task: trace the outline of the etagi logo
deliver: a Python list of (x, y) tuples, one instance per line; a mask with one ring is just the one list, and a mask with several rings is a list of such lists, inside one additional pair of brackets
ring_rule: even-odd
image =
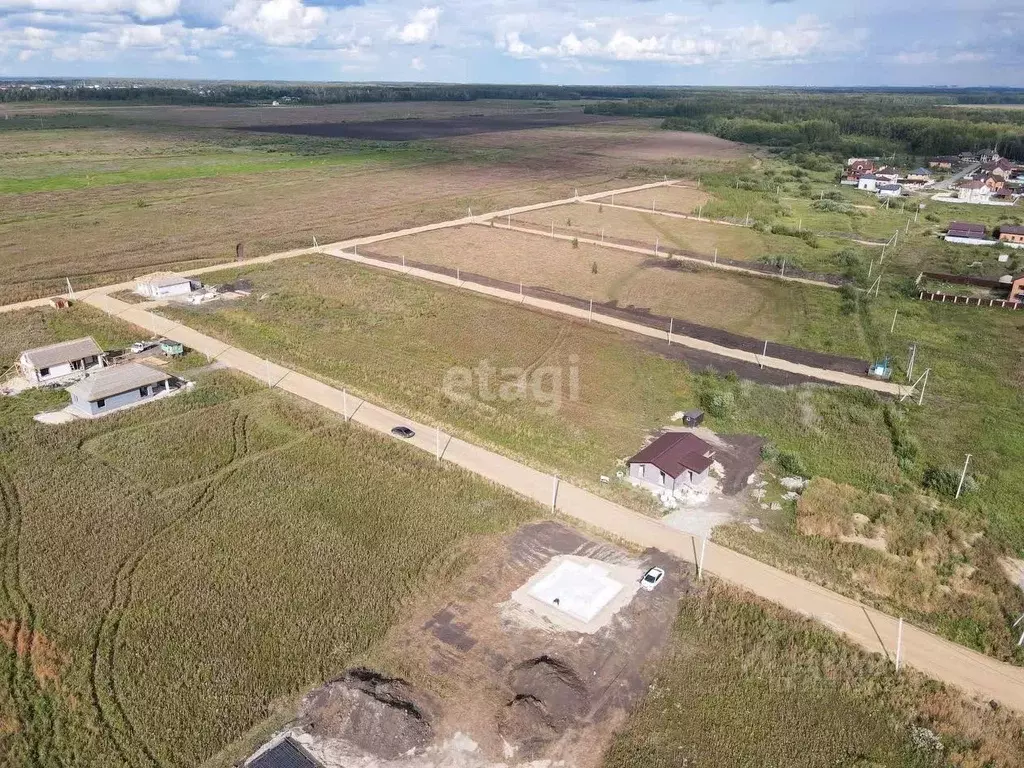
[(527, 400), (534, 402), (540, 413), (556, 413), (565, 401), (578, 403), (580, 392), (579, 357), (569, 354), (566, 365), (545, 365), (529, 369), (518, 367), (497, 368), (487, 360), (481, 360), (474, 368), (452, 367), (445, 372), (441, 388), (444, 395), (452, 400), (464, 400), (476, 398), (481, 402), (488, 403), (497, 401), (508, 402)]

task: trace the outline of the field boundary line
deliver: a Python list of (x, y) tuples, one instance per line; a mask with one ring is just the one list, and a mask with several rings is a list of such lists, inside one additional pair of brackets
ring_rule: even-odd
[[(227, 261), (203, 267), (183, 270), (175, 274), (194, 276), (236, 268), (273, 262), (279, 260), (316, 253), (328, 247), (343, 248), (353, 248), (431, 231), (472, 224), (486, 223), (495, 218), (513, 216), (538, 210), (594, 200), (607, 196), (627, 193), (672, 185), (677, 180), (668, 179), (661, 181), (527, 205), (439, 222), (422, 225), (380, 234), (363, 236), (313, 247), (298, 248), (237, 261)], [(51, 298), (63, 298), (85, 300), (97, 294), (108, 294), (116, 291), (134, 289), (136, 278), (116, 284), (85, 289), (75, 292), (74, 296), (62, 293), (0, 306), (0, 313), (47, 306)]]
[[(838, 593), (712, 542), (707, 543), (703, 568), (718, 577), (792, 611), (814, 619), (872, 653), (888, 654), (897, 644), (898, 619)], [(903, 627), (903, 660), (931, 677), (964, 690), (970, 695), (996, 701), (1024, 713), (1024, 669), (987, 656), (904, 622)], [(699, 538), (562, 480), (558, 487), (556, 510), (620, 539), (673, 554), (694, 563)], [(222, 358), (233, 368), (259, 380), (269, 365), (289, 372), (277, 387), (342, 415), (348, 398), (357, 408), (349, 419), (390, 438), (390, 429), (401, 422), (413, 428), (414, 437), (400, 441), (436, 455), (435, 425), (424, 424), (339, 390), (334, 386), (231, 346)], [(551, 504), (553, 476), (452, 435), (445, 446), (445, 460), (549, 508)], [(160, 327), (167, 320), (146, 311), (133, 315), (133, 322), (146, 329)], [(222, 345), (222, 341), (193, 330), (200, 351)], [(95, 306), (106, 311), (117, 310), (118, 300), (96, 301)]]
[(836, 385), (854, 386), (894, 396), (902, 396), (908, 389), (897, 383), (882, 381), (839, 371), (825, 369), (725, 346), (683, 334), (669, 332), (668, 328), (658, 329), (602, 313), (595, 308), (593, 314), (584, 309), (550, 299), (539, 298), (467, 280), (460, 280), (452, 276), (415, 267), (410, 267), (337, 249), (325, 248), (323, 254), (366, 266), (384, 269), (404, 276), (422, 279), (522, 305), (530, 306), (583, 320), (588, 320), (693, 349), (744, 362), (788, 372)]
[(781, 275), (680, 254), (669, 253), (651, 248), (643, 248), (582, 236), (569, 235), (525, 227), (515, 224), (511, 225), (498, 223), (493, 223), (493, 228), (532, 234), (565, 241), (576, 241), (583, 243), (669, 260), (677, 260), (689, 262), (710, 269), (735, 272), (756, 277), (809, 285), (838, 291), (841, 286), (808, 278)]
[(624, 205), (620, 203), (613, 203), (601, 201), (593, 201), (587, 200), (582, 203), (590, 205), (599, 205), (619, 209), (664, 216), (672, 218), (677, 218), (718, 225), (729, 226), (750, 229), (751, 225), (740, 224), (738, 223), (715, 219), (708, 219), (690, 214), (685, 214), (673, 211), (641, 208), (636, 206)]

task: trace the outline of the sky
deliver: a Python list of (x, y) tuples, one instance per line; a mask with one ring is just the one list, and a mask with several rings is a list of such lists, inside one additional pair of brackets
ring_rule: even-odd
[(618, 85), (959, 86), (1024, 86), (1024, 0), (389, 0), (0, 0), (0, 77), (59, 76), (258, 80), (467, 82)]

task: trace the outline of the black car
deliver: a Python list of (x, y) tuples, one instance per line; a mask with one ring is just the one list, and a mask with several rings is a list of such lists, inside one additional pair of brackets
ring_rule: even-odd
[(398, 437), (407, 439), (415, 436), (415, 432), (410, 428), (406, 426), (396, 426), (391, 429), (391, 434), (392, 434)]

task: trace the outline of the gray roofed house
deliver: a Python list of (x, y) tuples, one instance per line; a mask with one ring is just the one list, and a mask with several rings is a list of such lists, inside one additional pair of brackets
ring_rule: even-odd
[(132, 362), (103, 369), (77, 382), (67, 389), (72, 399), (71, 409), (80, 415), (95, 416), (151, 399), (161, 394), (180, 388), (181, 382), (171, 374), (137, 363)]
[(307, 751), (290, 738), (285, 738), (272, 747), (267, 749), (245, 763), (245, 768), (321, 768), (321, 764), (309, 755)]
[(23, 376), (32, 384), (42, 384), (78, 375), (104, 366), (103, 351), (91, 336), (78, 339), (26, 350), (19, 357), (19, 368)]

